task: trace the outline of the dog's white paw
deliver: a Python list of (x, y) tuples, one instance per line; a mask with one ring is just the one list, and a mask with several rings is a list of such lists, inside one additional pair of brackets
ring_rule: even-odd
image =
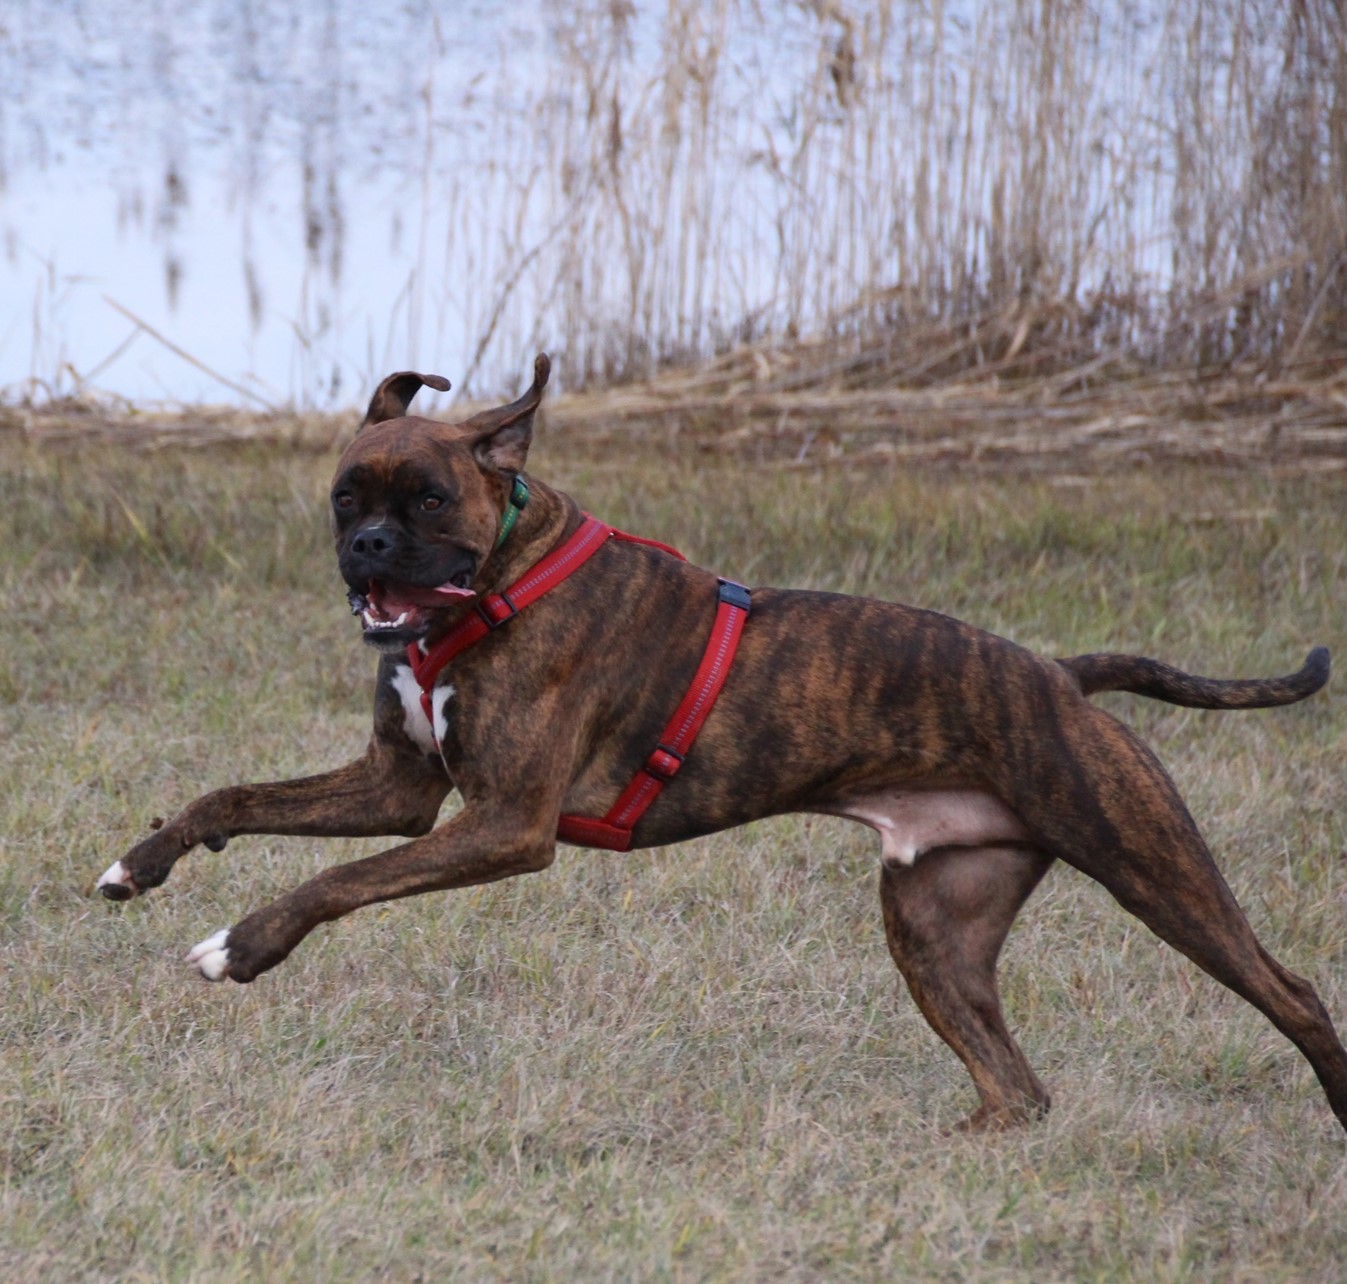
[(227, 947), (228, 929), (221, 929), (193, 948), (185, 957), (185, 962), (196, 967), (204, 978), (211, 981), (221, 981), (227, 974), (229, 959), (229, 952)]
[(109, 867), (98, 880), (96, 887), (105, 897), (115, 900), (127, 900), (138, 894), (138, 888), (119, 859)]

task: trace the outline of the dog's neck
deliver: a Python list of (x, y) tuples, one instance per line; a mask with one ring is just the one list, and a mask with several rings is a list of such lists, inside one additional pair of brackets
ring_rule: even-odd
[(460, 610), (443, 613), (444, 617), (421, 641), (421, 650), (426, 653), (476, 608), (476, 603), (508, 588), (579, 528), (586, 516), (572, 498), (530, 477), (527, 482), (529, 497), (525, 506), (521, 508), (506, 537), (489, 555), (474, 585), (477, 595)]
[(575, 500), (529, 475), (527, 483), (529, 497), (505, 538), (493, 551), (483, 566), (483, 574), (477, 587), (480, 594), (498, 591), (525, 571), (580, 525), (583, 515)]

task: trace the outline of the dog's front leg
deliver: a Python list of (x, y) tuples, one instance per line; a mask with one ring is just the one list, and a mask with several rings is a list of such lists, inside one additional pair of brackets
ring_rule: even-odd
[(289, 781), (227, 787), (202, 796), (128, 852), (102, 875), (97, 886), (108, 899), (125, 900), (164, 882), (176, 861), (200, 843), (217, 852), (234, 836), (247, 833), (353, 837), (398, 834), (409, 836), (428, 833), (452, 784), (440, 767), (423, 756), (390, 745), (375, 737), (363, 757), (335, 771)]
[(486, 808), (471, 806), (425, 837), (374, 856), (328, 869), (288, 894), (197, 945), (186, 958), (208, 979), (247, 982), (281, 962), (319, 924), (337, 919), (362, 906), (434, 891), (485, 883), (546, 868), (554, 860), (556, 816), (530, 823), (485, 814)]

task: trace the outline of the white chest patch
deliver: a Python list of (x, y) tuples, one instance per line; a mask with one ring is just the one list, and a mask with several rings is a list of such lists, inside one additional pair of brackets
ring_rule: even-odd
[(421, 701), (421, 689), (408, 665), (398, 665), (392, 679), (392, 684), (404, 707), (404, 733), (427, 754), (437, 754), (436, 736), (442, 737), (446, 726), (444, 710), (446, 702), (456, 693), (452, 685), (439, 686), (432, 691), (432, 702), (435, 719), (435, 732), (434, 736)]
[(443, 742), (447, 725), (445, 707), (449, 699), (456, 695), (455, 688), (451, 685), (446, 685), (433, 689), (431, 698), (434, 717), (433, 725), (435, 737), (438, 742)]

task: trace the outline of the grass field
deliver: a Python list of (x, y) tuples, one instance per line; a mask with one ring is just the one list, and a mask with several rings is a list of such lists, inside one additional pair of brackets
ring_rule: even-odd
[[(1340, 1279), (1347, 1256), (1347, 1148), (1306, 1063), (1259, 1015), (1171, 952), (1074, 871), (1054, 869), (1010, 938), (1002, 968), (1008, 1017), (1056, 1100), (1044, 1124), (999, 1137), (946, 1135), (975, 1102), (963, 1068), (923, 1023), (886, 955), (870, 831), (820, 819), (787, 818), (663, 851), (623, 856), (566, 850), (546, 874), (362, 912), (314, 935), (287, 964), (250, 987), (204, 985), (179, 960), (189, 946), (328, 864), (379, 849), (377, 842), (247, 839), (188, 859), (164, 888), (123, 908), (92, 897), (94, 878), (150, 824), (212, 786), (330, 768), (364, 745), (373, 661), (346, 612), (325, 529), (330, 454), (255, 445), (134, 454), (102, 445), (35, 448), (0, 433), (0, 577), (10, 613), (0, 672), (0, 1269), (6, 1281), (104, 1280)], [(1000, 478), (877, 467), (784, 472), (646, 443), (626, 456), (544, 437), (532, 465), (616, 525), (665, 540), (737, 579), (888, 595), (956, 614), (1048, 652), (1137, 649), (1216, 676), (1285, 673), (1318, 641), (1347, 657), (1347, 487), (1342, 478), (1183, 469)], [(1109, 696), (1169, 764), (1263, 941), (1347, 1023), (1347, 705), (1340, 680), (1305, 706), (1258, 713), (1203, 714)]]

